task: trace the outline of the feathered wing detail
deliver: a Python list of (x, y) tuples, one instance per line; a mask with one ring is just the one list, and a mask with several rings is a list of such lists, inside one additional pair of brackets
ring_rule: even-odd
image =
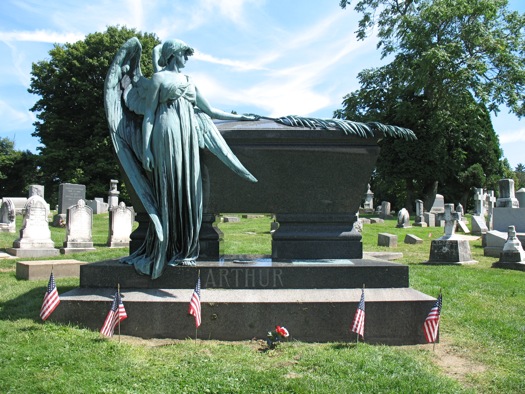
[(136, 194), (140, 199), (146, 211), (149, 215), (154, 225), (158, 237), (161, 241), (163, 237), (161, 225), (151, 183), (142, 165), (143, 150), (142, 145), (142, 116), (145, 111), (145, 97), (150, 81), (141, 75), (140, 60), (142, 48), (138, 39), (134, 37), (127, 41), (118, 51), (107, 73), (104, 89), (104, 103), (111, 137), (117, 157), (129, 180)]
[(376, 122), (371, 122), (365, 123), (339, 119), (324, 119), (303, 117), (292, 115), (278, 118), (268, 118), (278, 123), (289, 126), (296, 127), (306, 127), (312, 129), (325, 129), (334, 128), (342, 131), (349, 135), (354, 135), (365, 138), (374, 137), (376, 132), (380, 132), (385, 136), (389, 136), (399, 138), (403, 138), (406, 140), (415, 140), (417, 139), (412, 130), (396, 126), (388, 125)]
[(199, 143), (209, 150), (223, 162), (230, 169), (240, 176), (252, 182), (257, 182), (257, 179), (248, 171), (231, 150), (210, 117), (203, 112), (196, 110), (195, 113), (198, 123), (199, 133)]

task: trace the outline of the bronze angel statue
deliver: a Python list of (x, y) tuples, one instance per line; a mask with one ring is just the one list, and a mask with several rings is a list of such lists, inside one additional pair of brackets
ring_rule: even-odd
[(233, 153), (210, 118), (226, 120), (257, 120), (257, 116), (232, 114), (213, 108), (201, 94), (191, 78), (181, 72), (194, 50), (181, 40), (167, 40), (153, 50), (153, 65), (155, 72), (151, 79), (144, 77), (140, 70), (141, 44), (137, 38), (131, 38), (118, 51), (108, 72), (105, 82), (105, 108), (113, 144), (119, 160), (135, 193), (140, 199), (150, 218), (150, 225), (143, 245), (130, 255), (121, 260), (126, 263), (133, 264), (138, 272), (158, 278), (167, 265), (194, 265), (199, 253), (199, 234), (202, 218), (203, 201), (199, 149), (207, 148), (232, 170), (249, 181), (256, 182), (256, 178), (246, 169)]

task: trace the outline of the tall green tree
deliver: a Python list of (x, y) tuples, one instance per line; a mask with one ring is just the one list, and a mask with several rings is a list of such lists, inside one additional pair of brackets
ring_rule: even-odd
[(88, 198), (106, 196), (110, 179), (121, 179), (111, 143), (104, 109), (103, 88), (107, 71), (118, 49), (125, 41), (134, 36), (138, 37), (142, 44), (144, 53), (141, 66), (144, 75), (149, 76), (153, 73), (150, 54), (159, 41), (155, 34), (143, 33), (124, 27), (108, 27), (106, 31), (90, 34), (82, 41), (60, 45), (55, 45), (49, 53), (49, 58), (33, 64), (29, 92), (40, 97), (31, 110), (37, 114), (33, 136), (38, 137), (41, 144), (39, 165), (45, 181), (46, 191), (52, 205), (56, 203), (58, 185), (65, 182), (85, 184)]
[(516, 189), (519, 189), (525, 187), (525, 165), (519, 162), (514, 171), (515, 176), (516, 180)]
[(29, 184), (38, 184), (42, 180), (40, 171), (37, 164), (37, 156), (29, 151), (20, 151), (16, 150), (14, 141), (8, 138), (0, 138), (0, 197), (16, 197), (27, 196), (27, 192)]
[[(345, 97), (342, 110), (336, 111), (336, 116), (364, 120), (377, 120), (412, 128), (418, 137), (417, 142), (384, 141), (375, 176), (389, 199), (411, 208), (415, 198), (423, 198), (428, 209), (438, 189), (446, 192), (445, 199), (464, 203), (472, 186), (493, 188), (496, 181), (506, 170), (497, 136), (492, 128), (489, 112), (497, 112), (500, 105), (506, 105), (518, 116), (525, 116), (525, 16), (509, 11), (507, 0), (358, 0), (354, 8), (361, 16), (357, 33), (358, 39), (364, 39), (377, 25), (378, 45), (383, 57), (393, 57), (391, 63), (379, 68), (365, 70), (358, 75), (362, 88)], [(341, 1), (343, 9), (354, 1)]]

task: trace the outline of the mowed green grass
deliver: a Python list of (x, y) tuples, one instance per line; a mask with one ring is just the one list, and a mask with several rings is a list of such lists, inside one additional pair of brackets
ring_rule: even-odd
[[(101, 339), (98, 333), (77, 327), (41, 322), (38, 315), (47, 281), (18, 281), (15, 276), (15, 260), (0, 259), (0, 393), (451, 393), (468, 392), (491, 393), (525, 393), (524, 363), (525, 359), (525, 272), (495, 269), (490, 266), (497, 259), (484, 257), (480, 240), (470, 241), (472, 253), (478, 264), (467, 266), (427, 266), (420, 263), (428, 259), (431, 240), (443, 235), (441, 228), (422, 228), (396, 229), (394, 219), (384, 223), (363, 226), (364, 251), (387, 251), (377, 245), (377, 233), (386, 232), (398, 235), (398, 247), (393, 250), (404, 254), (397, 262), (410, 265), (410, 283), (413, 288), (436, 297), (441, 288), (444, 298), (441, 325), (441, 342), (433, 352), (432, 345), (396, 347), (376, 346), (353, 342), (355, 336), (349, 335), (347, 342), (320, 344), (288, 342), (271, 351), (265, 351), (263, 339), (269, 327), (261, 327), (253, 333), (254, 340), (234, 343), (201, 340), (163, 341), (147, 341), (124, 338)], [(235, 223), (222, 223), (218, 226), (224, 233), (226, 254), (271, 254), (270, 217), (264, 216)], [(91, 262), (126, 255), (126, 249), (110, 249), (104, 246), (107, 240), (107, 215), (95, 215), (94, 231), (95, 252), (63, 256)], [(58, 279), (57, 284), (60, 293), (78, 286), (78, 279)], [(61, 247), (65, 238), (65, 229), (51, 228), (56, 247)], [(407, 245), (402, 242), (408, 232), (425, 240), (422, 245)], [(17, 234), (0, 235), (0, 248), (10, 247)], [(451, 368), (441, 366), (447, 363), (447, 353), (452, 357)]]

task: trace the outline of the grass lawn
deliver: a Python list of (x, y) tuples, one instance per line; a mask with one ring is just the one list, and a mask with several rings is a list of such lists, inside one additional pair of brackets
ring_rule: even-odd
[[(394, 251), (404, 253), (398, 263), (410, 265), (410, 286), (434, 297), (443, 289), (443, 303), (440, 345), (389, 347), (346, 342), (321, 344), (287, 342), (273, 350), (265, 351), (263, 341), (267, 326), (253, 333), (254, 340), (242, 342), (147, 340), (129, 337), (101, 339), (98, 333), (77, 327), (41, 322), (38, 315), (47, 281), (20, 281), (15, 278), (16, 259), (0, 259), (0, 393), (361, 393), (525, 393), (525, 375), (522, 370), (525, 360), (525, 272), (492, 269), (491, 264), (497, 259), (484, 257), (480, 239), (470, 242), (473, 257), (479, 264), (466, 266), (425, 266), (420, 263), (428, 259), (431, 240), (443, 235), (441, 228), (422, 228), (396, 229), (394, 220), (363, 226), (364, 251), (384, 251), (388, 249), (377, 246), (377, 233), (386, 232), (398, 235), (398, 246)], [(225, 254), (270, 254), (270, 217), (259, 217), (219, 225), (226, 238)], [(127, 250), (106, 248), (108, 215), (95, 215), (94, 232), (95, 252), (63, 256), (90, 262), (122, 256)], [(78, 279), (58, 279), (57, 284), (60, 294), (78, 286)], [(51, 228), (56, 247), (60, 247), (65, 239), (65, 229)], [(420, 245), (407, 245), (402, 242), (406, 233), (415, 234), (425, 241)], [(10, 247), (17, 234), (1, 233), (0, 248)]]

